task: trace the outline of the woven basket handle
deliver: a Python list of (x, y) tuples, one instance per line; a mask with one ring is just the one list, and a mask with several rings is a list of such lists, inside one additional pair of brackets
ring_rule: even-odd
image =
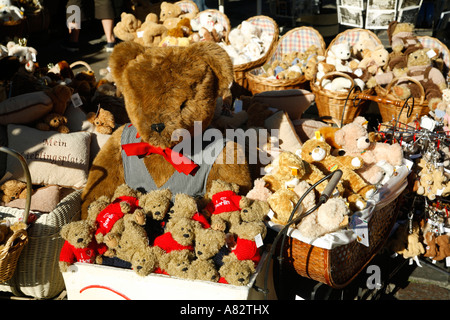
[(70, 63), (70, 68), (72, 69), (77, 66), (81, 65), (85, 67), (89, 72), (93, 72), (93, 70), (88, 63), (87, 63), (83, 61), (76, 61), (71, 64)]
[(15, 231), (13, 234), (7, 241), (4, 248), (5, 252), (8, 252), (13, 246), (16, 239), (21, 239), (22, 241), (26, 239), (27, 235), (27, 233), (25, 229), (22, 229)]
[(333, 76), (341, 76), (346, 78), (352, 82), (352, 88), (355, 87), (355, 83), (353, 79), (347, 74), (342, 72), (337, 71), (333, 71), (333, 72), (326, 73), (321, 79), (319, 84), (319, 88), (322, 90), (323, 88), (322, 84), (323, 80)]
[(402, 77), (400, 78), (395, 78), (390, 82), (386, 88), (386, 93), (389, 93), (391, 89), (394, 85), (395, 84), (401, 80), (407, 80), (413, 82), (418, 85), (418, 86), (420, 90), (420, 94), (421, 96), (419, 104), (422, 105), (425, 99), (425, 91), (423, 87), (420, 82), (416, 79), (412, 77)]

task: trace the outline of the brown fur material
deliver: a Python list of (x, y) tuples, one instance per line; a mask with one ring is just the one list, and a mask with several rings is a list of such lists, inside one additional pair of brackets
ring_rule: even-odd
[[(193, 132), (194, 121), (202, 121), (204, 131), (213, 119), (217, 99), (228, 91), (234, 76), (231, 60), (225, 51), (217, 44), (208, 42), (196, 43), (188, 47), (144, 47), (132, 41), (118, 44), (110, 57), (109, 65), (118, 89), (123, 93), (126, 109), (131, 121), (139, 133), (143, 141), (162, 148), (173, 147), (177, 142), (170, 139), (174, 130), (183, 128)], [(124, 183), (120, 141), (123, 127), (116, 130), (105, 144), (93, 162), (86, 186), (82, 195), (82, 217), (86, 216), (88, 204), (102, 195), (110, 196), (118, 185)], [(225, 147), (222, 152), (223, 163), (218, 165), (221, 155), (211, 169), (207, 183), (207, 191), (212, 181), (219, 179), (237, 183), (242, 193), (246, 195), (252, 184), (247, 163), (227, 160), (236, 159), (243, 154), (236, 144), (231, 153)], [(170, 178), (175, 169), (159, 155), (153, 154), (143, 159), (147, 169), (159, 188)], [(153, 131), (150, 124), (164, 123), (165, 129), (160, 133)]]

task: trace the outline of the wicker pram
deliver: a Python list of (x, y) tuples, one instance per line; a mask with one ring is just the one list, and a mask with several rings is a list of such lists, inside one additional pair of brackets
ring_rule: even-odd
[(407, 178), (409, 171), (405, 166), (399, 170), (399, 175), (391, 186), (378, 192), (381, 196), (370, 203), (364, 211), (370, 214), (357, 215), (368, 222), (368, 246), (357, 241), (357, 237), (350, 237), (341, 244), (330, 245), (329, 239), (339, 238), (339, 236), (333, 236), (322, 242), (318, 241), (309, 242), (299, 236), (295, 228), (290, 226), (286, 234), (286, 241), (277, 241), (288, 226), (279, 226), (273, 229), (277, 231), (281, 229), (275, 239), (274, 244), (283, 257), (283, 263), (293, 268), (299, 275), (322, 283), (336, 289), (344, 288), (355, 278), (381, 249), (388, 237), (398, 216), (398, 206), (400, 197), (407, 186)]

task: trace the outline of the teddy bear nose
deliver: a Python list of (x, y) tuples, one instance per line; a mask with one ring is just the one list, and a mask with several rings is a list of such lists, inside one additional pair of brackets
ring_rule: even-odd
[(153, 124), (151, 125), (151, 129), (156, 132), (161, 133), (165, 128), (165, 127), (164, 123), (156, 123), (158, 124)]
[(142, 266), (137, 266), (137, 270), (143, 269), (142, 268)]
[(239, 282), (243, 282), (246, 280), (243, 278), (239, 278), (238, 280)]
[(157, 216), (161, 215), (160, 214), (159, 210), (158, 212), (157, 210), (154, 214)]
[(189, 234), (183, 234), (183, 237), (188, 238), (189, 238)]
[(78, 238), (77, 241), (77, 243), (81, 243), (83, 240), (83, 238)]
[(185, 272), (189, 269), (186, 267), (185, 267), (181, 270), (184, 272)]
[(201, 251), (197, 251), (197, 255), (202, 255), (202, 252)]

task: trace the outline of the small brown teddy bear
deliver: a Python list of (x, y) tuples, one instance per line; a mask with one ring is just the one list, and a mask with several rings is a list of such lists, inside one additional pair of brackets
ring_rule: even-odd
[(177, 23), (182, 19), (178, 17), (182, 14), (182, 10), (181, 7), (173, 3), (167, 2), (166, 3), (165, 1), (161, 3), (160, 10), (160, 14), (159, 19), (167, 29), (170, 29), (176, 27)]
[[(293, 190), (283, 188), (276, 191), (269, 197), (267, 201), (273, 213), (271, 220), (276, 223), (280, 224), (284, 224), (288, 223), (289, 218), (295, 206), (298, 202), (300, 198)], [(297, 218), (300, 212), (298, 211), (294, 214), (293, 219)]]
[(64, 115), (65, 111), (67, 107), (67, 103), (69, 102), (71, 97), (73, 93), (73, 89), (67, 85), (59, 84), (46, 91), (46, 94), (52, 99), (53, 105), (52, 112), (62, 115)]
[(229, 255), (224, 257), (224, 262), (223, 266), (219, 270), (220, 278), (218, 283), (223, 283), (240, 286), (245, 286), (249, 284), (250, 278), (256, 270), (253, 261), (249, 260), (238, 260), (235, 256)]
[(124, 229), (120, 235), (120, 239), (112, 244), (108, 240), (108, 238), (105, 238), (105, 242), (111, 250), (115, 251), (115, 256), (120, 259), (124, 261), (131, 262), (133, 257), (134, 253), (140, 249), (148, 247), (148, 243), (146, 231), (141, 225), (137, 224), (135, 218), (131, 215), (126, 215), (124, 218)]
[(69, 129), (67, 126), (67, 121), (68, 123), (67, 117), (57, 113), (50, 113), (46, 115), (45, 115), (41, 122), (36, 123), (36, 128), (43, 131), (49, 131), (51, 130), (56, 131), (60, 133), (69, 133)]
[[(359, 62), (358, 67), (359, 68), (367, 70), (369, 75), (374, 75), (378, 74), (383, 73), (385, 68), (388, 64), (389, 60), (389, 52), (385, 49), (383, 45), (379, 45), (373, 50), (365, 54), (363, 59)], [(363, 81), (367, 81), (368, 77), (366, 77)]]
[(166, 225), (165, 233), (155, 238), (153, 245), (159, 247), (168, 253), (172, 251), (186, 250), (193, 251), (194, 249), (195, 230), (201, 227), (200, 223), (188, 218), (180, 218), (173, 221), (169, 221)]
[(197, 202), (193, 197), (183, 193), (177, 193), (174, 198), (174, 202), (169, 212), (169, 218), (171, 222), (179, 218), (185, 218), (192, 219), (199, 222), (203, 228), (209, 228), (210, 224), (207, 218), (203, 214), (199, 212)]
[(180, 250), (172, 251), (168, 253), (163, 253), (159, 260), (160, 265), (161, 273), (185, 279), (189, 277), (189, 270), (194, 257), (193, 253), (189, 250)]
[(436, 245), (436, 236), (434, 232), (429, 232), (426, 232), (424, 236), (424, 242), (426, 245), (425, 250), (424, 257), (432, 258), (432, 259), (437, 256), (438, 252), (438, 249)]
[(388, 39), (390, 43), (392, 49), (394, 53), (399, 53), (405, 51), (408, 47), (417, 45), (419, 42), (414, 32), (414, 24), (410, 23), (400, 23), (396, 21), (389, 22), (387, 33), (388, 33)]
[(218, 282), (220, 276), (217, 268), (212, 260), (205, 260), (197, 259), (193, 261), (189, 267), (187, 277), (189, 279), (208, 281), (214, 282)]
[(134, 41), (146, 47), (151, 46), (156, 46), (167, 36), (168, 30), (164, 25), (160, 24), (158, 20), (158, 16), (154, 13), (150, 13), (146, 16), (145, 20), (140, 27), (136, 32), (136, 37)]
[(163, 234), (165, 226), (169, 218), (169, 210), (172, 203), (172, 192), (168, 189), (163, 189), (159, 190), (154, 190), (140, 196), (139, 199), (139, 206), (142, 210), (146, 217), (145, 227), (150, 244), (152, 245), (155, 238)]
[(231, 183), (220, 180), (214, 180), (212, 183), (209, 193), (211, 200), (209, 207), (211, 214), (211, 228), (225, 232), (229, 230), (233, 224), (240, 224), (240, 210), (250, 204), (251, 200), (243, 196), (239, 195), (239, 187), (236, 183)]
[(146, 276), (155, 271), (159, 266), (159, 260), (163, 253), (163, 252), (159, 251), (159, 248), (155, 247), (146, 246), (146, 247), (139, 248), (133, 254), (130, 262), (131, 264), (131, 268), (140, 276)]
[(115, 36), (121, 40), (126, 41), (131, 41), (136, 37), (136, 32), (140, 27), (142, 23), (134, 15), (130, 13), (122, 12), (121, 15), (121, 21), (116, 24), (113, 30)]
[(96, 113), (94, 112), (90, 112), (86, 115), (86, 119), (95, 126), (95, 131), (102, 134), (108, 134), (108, 135), (112, 134), (112, 133), (115, 128), (115, 124), (114, 115), (109, 111), (102, 108), (99, 108), (98, 112)]
[(61, 250), (59, 260), (59, 265), (61, 272), (66, 272), (69, 266), (76, 262), (95, 263), (96, 257), (104, 253), (107, 249), (105, 245), (99, 245), (95, 240), (94, 234), (96, 230), (95, 224), (88, 220), (81, 220), (72, 222), (63, 226), (60, 232), (61, 236), (65, 241)]
[[(125, 216), (132, 214), (132, 218), (141, 225), (145, 224), (145, 216), (143, 212), (136, 210), (139, 208), (138, 203), (139, 201), (137, 192), (125, 184), (121, 184), (116, 190), (112, 198), (112, 201), (108, 204), (96, 215), (95, 220), (97, 227), (95, 235), (96, 240), (99, 244), (105, 242), (109, 246), (116, 245), (125, 227)], [(100, 200), (100, 202), (93, 207), (91, 207), (92, 212), (90, 218), (93, 219), (92, 214), (100, 208), (104, 202)]]
[(437, 244), (439, 248), (437, 256), (433, 258), (434, 260), (439, 261), (440, 261), (450, 256), (450, 236), (446, 234), (442, 234), (442, 235), (436, 237), (436, 244)]
[(221, 231), (212, 229), (198, 228), (195, 232), (195, 243), (194, 252), (198, 260), (211, 260), (218, 270), (222, 264), (222, 260), (224, 256), (230, 253), (230, 250), (227, 245), (227, 241), (226, 234)]
[[(216, 139), (204, 148), (215, 148), (211, 159), (198, 163), (186, 161), (182, 164), (174, 163), (168, 153), (174, 155), (174, 148), (187, 139), (173, 139), (173, 133), (180, 133), (181, 128), (193, 133), (195, 124), (200, 123), (202, 132), (209, 127), (215, 111), (217, 98), (228, 92), (234, 77), (231, 59), (226, 52), (218, 44), (210, 42), (199, 42), (186, 47), (144, 47), (132, 41), (127, 41), (117, 44), (109, 59), (109, 66), (117, 87), (124, 97), (126, 110), (131, 122), (116, 129), (94, 159), (82, 197), (82, 219), (86, 218), (88, 205), (101, 195), (111, 196), (117, 186), (125, 182), (135, 189), (142, 188), (146, 192), (168, 186), (173, 193), (186, 193), (202, 200), (210, 188), (212, 181), (220, 179), (238, 184), (242, 193), (246, 195), (252, 184), (248, 163), (237, 159), (242, 159), (241, 149), (237, 143)], [(129, 175), (124, 170), (130, 162), (137, 162), (131, 166), (133, 174)], [(153, 101), (149, 104), (143, 104), (142, 101)], [(135, 148), (135, 143), (144, 148)], [(104, 172), (109, 172), (105, 177)]]
[(27, 190), (27, 185), (26, 183), (19, 180), (13, 179), (12, 179), (5, 181), (0, 187), (1, 202), (7, 203), (13, 200), (18, 199), (24, 199), (26, 198)]

